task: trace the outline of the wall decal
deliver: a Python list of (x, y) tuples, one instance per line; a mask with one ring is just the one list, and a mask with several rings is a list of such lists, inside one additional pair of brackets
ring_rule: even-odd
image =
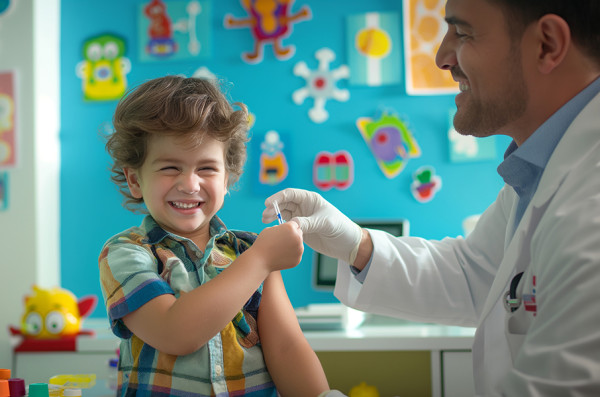
[(5, 172), (0, 172), (0, 211), (8, 210), (9, 205), (9, 176), (8, 172), (4, 171)]
[(321, 123), (325, 121), (329, 118), (329, 114), (325, 109), (326, 100), (333, 99), (340, 101), (347, 101), (350, 96), (348, 89), (338, 89), (335, 84), (341, 79), (349, 77), (349, 69), (346, 65), (342, 65), (335, 69), (330, 69), (330, 64), (335, 58), (335, 54), (330, 48), (322, 48), (316, 52), (315, 56), (319, 62), (317, 70), (310, 70), (305, 62), (301, 61), (296, 64), (293, 71), (295, 75), (305, 78), (306, 86), (302, 88), (295, 90), (292, 96), (294, 102), (298, 105), (302, 104), (307, 97), (312, 97), (314, 101), (313, 107), (308, 112), (310, 119), (316, 123)]
[(275, 57), (279, 60), (286, 60), (292, 57), (296, 51), (293, 45), (283, 46), (282, 40), (288, 38), (291, 34), (293, 30), (293, 23), (308, 20), (312, 18), (312, 14), (310, 8), (304, 4), (297, 13), (291, 13), (291, 8), (293, 4), (294, 0), (241, 0), (241, 4), (246, 10), (248, 14), (248, 18), (237, 18), (228, 13), (224, 20), (224, 26), (229, 29), (236, 28), (249, 27), (254, 39), (254, 48), (252, 52), (247, 52), (242, 54), (242, 58), (245, 62), (253, 64), (260, 63), (263, 59), (264, 45), (268, 43), (272, 45)]
[(368, 117), (362, 117), (357, 120), (356, 124), (360, 132), (376, 159), (377, 163), (384, 174), (388, 178), (392, 178), (398, 175), (404, 168), (409, 159), (421, 156), (421, 151), (417, 142), (407, 127), (405, 122), (395, 115), (383, 112), (380, 118), (376, 120)]
[(14, 2), (10, 0), (0, 0), (0, 16), (2, 16), (7, 15), (11, 7), (11, 6)]
[(14, 0), (0, 0), (0, 18), (9, 15), (11, 11), (14, 7), (12, 6), (16, 3), (15, 2)]
[(195, 70), (192, 76), (193, 77), (208, 80), (214, 83), (218, 81), (218, 79), (216, 75), (212, 72), (211, 72), (209, 68), (205, 66), (202, 66)]
[(152, 0), (141, 5), (138, 20), (138, 38), (139, 42), (138, 55), (141, 62), (183, 60), (209, 57), (211, 53), (211, 31), (210, 2), (205, 0), (175, 1)]
[(17, 146), (16, 107), (16, 80), (14, 72), (8, 71), (6, 72), (0, 72), (0, 169), (15, 168), (17, 160)]
[(287, 159), (284, 150), (285, 146), (280, 137), (279, 133), (273, 130), (266, 132), (263, 140), (260, 145), (261, 151), (259, 162), (260, 162), (259, 180), (260, 184), (273, 186), (279, 184), (287, 178), (289, 171)]
[[(14, 7), (15, 1), (7, 0), (0, 0), (0, 21), (9, 15)], [(2, 42), (0, 39), (0, 55), (2, 52)], [(2, 35), (5, 36), (7, 35)]]
[(435, 63), (436, 52), (441, 43), (446, 31), (444, 18), (445, 14), (445, 0), (403, 0), (405, 62), (406, 66), (406, 89), (408, 94), (415, 95), (445, 94), (458, 92), (458, 84), (453, 80), (450, 72), (438, 68)]
[(400, 19), (399, 13), (383, 13), (372, 12), (364, 14), (354, 15), (347, 17), (347, 42), (350, 70), (350, 83), (358, 85), (377, 86), (388, 84), (396, 84), (401, 81), (402, 67), (401, 58)]
[(416, 200), (422, 203), (428, 202), (432, 200), (436, 194), (441, 189), (442, 183), (441, 178), (435, 174), (434, 168), (429, 166), (425, 166), (418, 168), (413, 175), (413, 181), (411, 185), (411, 192)]
[(82, 81), (82, 88), (85, 100), (92, 101), (103, 101), (116, 100), (120, 99), (127, 89), (127, 82), (126, 75), (131, 71), (131, 63), (129, 59), (125, 57), (126, 49), (125, 40), (119, 36), (107, 33), (92, 37), (85, 41), (83, 45), (83, 56), (84, 60), (79, 62), (76, 67), (76, 74)]
[(334, 153), (323, 151), (319, 152), (315, 158), (313, 165), (313, 182), (316, 187), (322, 190), (329, 190), (334, 187), (340, 190), (344, 190), (351, 186), (354, 180), (354, 165), (352, 157), (349, 152), (342, 150)]

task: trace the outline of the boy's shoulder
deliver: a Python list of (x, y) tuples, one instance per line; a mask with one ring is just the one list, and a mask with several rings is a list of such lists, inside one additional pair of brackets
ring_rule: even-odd
[(251, 244), (255, 241), (258, 235), (257, 233), (247, 231), (235, 230), (229, 230), (237, 237), (235, 238), (240, 239)]
[(140, 225), (131, 227), (111, 237), (106, 241), (105, 246), (117, 244), (125, 244), (146, 245), (150, 243), (152, 239), (161, 240), (166, 233), (159, 227), (151, 217), (146, 216)]
[(140, 245), (147, 243), (148, 239), (147, 231), (139, 226), (135, 226), (127, 229), (110, 237), (105, 243), (105, 246), (110, 245), (121, 243), (128, 243)]
[(258, 235), (257, 233), (246, 231), (237, 230), (233, 230), (229, 229), (227, 234), (233, 235), (235, 239), (229, 239), (229, 243), (234, 243), (237, 251), (241, 254), (251, 246), (255, 241)]

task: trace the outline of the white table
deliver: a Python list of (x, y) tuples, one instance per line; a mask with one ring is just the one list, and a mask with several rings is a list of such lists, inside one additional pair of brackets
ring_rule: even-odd
[[(314, 331), (306, 330), (305, 335), (309, 343), (316, 352), (405, 351), (429, 351), (431, 356), (431, 382), (432, 397), (466, 396), (472, 389), (472, 372), (470, 353), (474, 332), (474, 328), (468, 328), (415, 323), (369, 315), (365, 322), (356, 329), (344, 330), (343, 329)], [(83, 328), (95, 330), (95, 336), (82, 336), (78, 338), (76, 352), (24, 352), (13, 355), (13, 376), (24, 378), (27, 384), (38, 382), (47, 382), (50, 376), (62, 373), (95, 373), (97, 377), (97, 386), (92, 390), (84, 390), (84, 394), (89, 397), (108, 395), (104, 386), (108, 373), (108, 360), (114, 357), (120, 341), (110, 332), (107, 319), (87, 319)]]

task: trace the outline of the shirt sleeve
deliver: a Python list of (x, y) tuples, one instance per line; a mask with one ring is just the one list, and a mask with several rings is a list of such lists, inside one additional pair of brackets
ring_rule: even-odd
[(132, 334), (122, 321), (123, 317), (136, 310), (155, 297), (165, 294), (175, 294), (167, 282), (163, 280), (157, 272), (157, 261), (148, 250), (126, 238), (121, 237), (108, 241), (99, 257), (99, 267), (101, 287), (112, 329), (115, 335), (122, 338), (129, 338)]
[(364, 283), (373, 260), (373, 253), (372, 253), (369, 259), (369, 260), (363, 269), (361, 270), (352, 265), (350, 265), (350, 270), (355, 277), (357, 281), (359, 281), (361, 284)]

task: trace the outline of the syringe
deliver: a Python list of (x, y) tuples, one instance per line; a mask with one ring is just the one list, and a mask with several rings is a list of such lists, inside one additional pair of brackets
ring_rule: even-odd
[(284, 221), (282, 218), (281, 213), (279, 209), (277, 201), (273, 201), (273, 206), (275, 210), (279, 225), (284, 223)]

